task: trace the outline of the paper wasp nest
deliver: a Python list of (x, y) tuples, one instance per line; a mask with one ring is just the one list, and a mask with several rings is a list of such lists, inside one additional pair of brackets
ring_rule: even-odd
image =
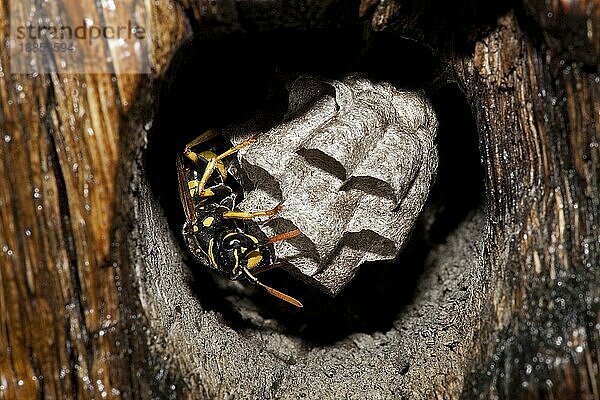
[(334, 296), (350, 281), (361, 264), (367, 261), (394, 259), (404, 244), (427, 198), (431, 182), (437, 167), (437, 154), (434, 142), (437, 124), (433, 109), (427, 100), (419, 93), (399, 90), (387, 83), (373, 83), (359, 76), (349, 76), (342, 81), (324, 80), (308, 77), (300, 77), (290, 86), (288, 111), (284, 123), (258, 136), (258, 142), (238, 153), (238, 160), (243, 170), (245, 197), (239, 208), (246, 210), (264, 210), (283, 202), (284, 210), (276, 217), (259, 227), (268, 236), (299, 228), (303, 235), (290, 240), (276, 243), (277, 255), (291, 264), (302, 276)]

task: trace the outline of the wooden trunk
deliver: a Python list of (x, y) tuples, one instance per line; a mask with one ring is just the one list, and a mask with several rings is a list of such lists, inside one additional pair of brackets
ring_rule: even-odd
[[(0, 52), (0, 247), (0, 399), (61, 398), (564, 398), (600, 399), (598, 382), (600, 222), (600, 92), (599, 57), (600, 1), (546, 2), (535, 0), (509, 3), (364, 0), (361, 5), (348, 1), (180, 1), (143, 2), (152, 23), (151, 74), (11, 74), (8, 51)], [(254, 103), (263, 102), (280, 71), (338, 77), (357, 70), (404, 87), (424, 87), (440, 118), (438, 179), (414, 238), (395, 264), (366, 267), (335, 300), (275, 272), (272, 279), (303, 294), (306, 311), (294, 312), (244, 285), (227, 283), (194, 265), (181, 246), (174, 162), (175, 154), (190, 136), (214, 125), (251, 117)], [(4, 44), (9, 36), (9, 8), (26, 5), (8, 0), (0, 1), (0, 37)], [(104, 13), (90, 1), (90, 16)]]

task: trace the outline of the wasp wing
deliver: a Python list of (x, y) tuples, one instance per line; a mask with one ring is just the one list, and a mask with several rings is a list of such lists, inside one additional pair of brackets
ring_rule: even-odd
[(189, 189), (182, 157), (181, 156), (177, 156), (176, 164), (177, 168), (178, 180), (179, 192), (185, 215), (187, 221), (196, 221), (197, 217), (196, 213)]

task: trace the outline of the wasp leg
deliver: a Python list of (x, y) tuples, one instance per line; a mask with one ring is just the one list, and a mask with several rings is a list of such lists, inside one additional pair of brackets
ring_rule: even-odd
[(229, 211), (224, 213), (222, 217), (229, 219), (235, 219), (250, 220), (256, 217), (269, 216), (273, 216), (279, 213), (283, 207), (281, 203), (272, 209), (264, 211), (253, 212), (235, 211)]
[(214, 171), (216, 166), (217, 161), (216, 158), (211, 158), (208, 162), (201, 179), (197, 184), (196, 189), (200, 196), (205, 196), (205, 187), (210, 177)]
[(186, 145), (183, 152), (184, 156), (191, 160), (193, 162), (198, 165), (200, 163), (198, 162), (200, 155), (192, 151), (191, 149), (196, 146), (200, 144), (210, 140), (215, 137), (220, 133), (214, 130), (208, 130), (203, 133), (187, 144)]
[(270, 238), (267, 242), (267, 244), (271, 244), (279, 241), (286, 240), (293, 238), (300, 235), (302, 233), (299, 229), (295, 229), (295, 230), (277, 235)]
[(191, 148), (199, 144), (206, 142), (220, 134), (216, 131), (211, 129), (206, 131), (187, 144), (184, 149), (184, 155), (194, 161), (196, 160), (192, 158), (190, 156), (191, 154), (193, 158), (194, 153), (191, 150)]
[[(255, 137), (249, 138), (221, 154), (216, 156), (211, 152), (196, 153), (190, 150), (190, 147), (194, 146), (214, 137), (206, 134), (215, 131), (207, 131), (188, 144), (184, 150), (184, 155), (195, 163), (198, 163), (199, 157), (205, 158), (208, 162), (206, 166), (202, 177), (196, 186), (198, 192), (201, 196), (205, 196), (205, 187), (216, 168), (225, 177), (226, 173), (225, 168), (221, 160), (226, 157), (252, 144), (256, 141)], [(208, 135), (204, 138), (202, 137)]]
[(243, 267), (244, 274), (250, 281), (260, 286), (264, 289), (270, 294), (297, 307), (302, 308), (303, 306), (301, 302), (294, 298), (277, 290), (266, 285), (261, 282), (253, 275), (250, 272), (246, 267)]
[(221, 154), (216, 157), (217, 160), (221, 160), (226, 157), (256, 142), (256, 138), (257, 137), (253, 136), (233, 147)]

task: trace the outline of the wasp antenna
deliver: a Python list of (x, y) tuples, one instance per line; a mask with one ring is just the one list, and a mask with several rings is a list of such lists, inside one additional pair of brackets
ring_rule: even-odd
[(272, 210), (269, 211), (273, 214), (268, 218), (260, 222), (259, 223), (260, 227), (267, 224), (274, 220), (277, 216), (282, 210), (284, 208), (283, 201), (279, 202)]
[(293, 238), (303, 233), (298, 229), (295, 229), (295, 230), (288, 232), (276, 235), (276, 236), (270, 238), (267, 242), (267, 244), (271, 244), (279, 241), (286, 240)]
[(297, 307), (302, 308), (303, 304), (296, 299), (288, 295), (266, 285), (261, 282), (253, 275), (250, 272), (245, 266), (243, 270), (247, 278), (264, 289), (270, 294)]

